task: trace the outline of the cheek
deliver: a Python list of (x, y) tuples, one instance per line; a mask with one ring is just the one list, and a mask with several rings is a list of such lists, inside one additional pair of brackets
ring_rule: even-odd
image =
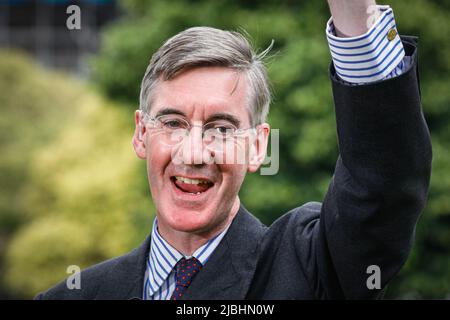
[(163, 145), (157, 141), (149, 138), (149, 142), (147, 146), (147, 169), (150, 186), (152, 193), (156, 191), (155, 189), (161, 188), (164, 183), (163, 179), (166, 167), (170, 164), (171, 160), (171, 148)]
[(246, 175), (247, 167), (246, 165), (230, 164), (223, 164), (225, 165), (220, 165), (220, 169), (222, 173), (224, 189), (224, 197), (234, 197), (238, 192)]
[[(219, 143), (213, 146), (219, 146), (218, 151), (216, 151), (215, 156), (216, 163), (226, 165), (244, 166), (249, 164), (249, 156), (251, 152), (252, 144), (249, 137), (241, 137), (232, 142)], [(242, 168), (236, 169), (226, 169), (232, 171), (238, 171)]]

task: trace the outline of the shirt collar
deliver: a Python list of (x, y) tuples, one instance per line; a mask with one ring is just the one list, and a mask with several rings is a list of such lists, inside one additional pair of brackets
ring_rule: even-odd
[(217, 247), (229, 228), (230, 224), (220, 233), (211, 239), (195, 251), (192, 256), (185, 256), (172, 247), (159, 233), (157, 228), (158, 222), (156, 216), (155, 218), (152, 230), (149, 257), (147, 261), (147, 272), (149, 279), (149, 293), (151, 297), (163, 284), (165, 280), (169, 277), (177, 262), (184, 257), (187, 259), (193, 257), (199, 260), (202, 265), (204, 266), (213, 252)]

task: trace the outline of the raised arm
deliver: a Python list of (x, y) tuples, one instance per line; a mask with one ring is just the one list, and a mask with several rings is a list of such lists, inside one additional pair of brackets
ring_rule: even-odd
[[(381, 270), (381, 288), (385, 287), (406, 261), (413, 242), (416, 224), (426, 202), (431, 169), (431, 144), (428, 130), (421, 108), (417, 63), (417, 44), (415, 39), (405, 37), (403, 43), (405, 54), (411, 62), (401, 75), (382, 80), (368, 81), (356, 85), (342, 80), (333, 64), (330, 69), (335, 107), (340, 156), (337, 161), (334, 175), (321, 208), (320, 221), (315, 224), (312, 244), (308, 253), (299, 250), (298, 254), (309, 257), (306, 268), (313, 277), (310, 284), (318, 298), (372, 298), (380, 296), (381, 290), (366, 286), (371, 265)], [(336, 33), (351, 36), (367, 32), (371, 28), (364, 25), (367, 20), (367, 9), (374, 1), (329, 0)], [(305, 240), (307, 235), (298, 237), (298, 248)], [(389, 32), (380, 31), (380, 37), (389, 37)]]

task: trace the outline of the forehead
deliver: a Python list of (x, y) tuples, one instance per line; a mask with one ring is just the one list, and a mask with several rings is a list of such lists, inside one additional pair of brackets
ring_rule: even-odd
[(186, 114), (187, 116), (196, 120), (202, 120), (215, 113), (228, 113), (233, 115), (244, 121), (249, 120), (248, 109), (248, 87), (247, 78), (244, 73), (230, 68), (218, 67), (203, 67), (192, 69), (184, 72), (172, 79), (167, 81), (161, 81), (157, 84), (151, 109), (151, 113), (156, 114), (161, 108), (174, 108)]

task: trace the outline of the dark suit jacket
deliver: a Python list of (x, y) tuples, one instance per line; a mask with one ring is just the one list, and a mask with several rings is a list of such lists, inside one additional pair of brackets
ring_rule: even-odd
[[(382, 290), (369, 290), (366, 283), (368, 277), (367, 266), (378, 265), (381, 272), (381, 284), (384, 288), (406, 261), (413, 241), (415, 226), (426, 200), (431, 168), (431, 147), (429, 133), (421, 110), (417, 66), (416, 38), (402, 37), (406, 52), (413, 57), (413, 64), (402, 76), (366, 85), (349, 85), (338, 79), (331, 65), (331, 76), (336, 113), (338, 138), (340, 154), (333, 177), (323, 203), (308, 203), (283, 215), (268, 228), (242, 206), (225, 236), (202, 270), (196, 277), (185, 294), (183, 299), (307, 299), (378, 298)], [(150, 237), (141, 246), (128, 254), (91, 267), (81, 272), (81, 290), (69, 290), (64, 282), (35, 297), (39, 299), (126, 299), (142, 297), (145, 268), (149, 250)]]

